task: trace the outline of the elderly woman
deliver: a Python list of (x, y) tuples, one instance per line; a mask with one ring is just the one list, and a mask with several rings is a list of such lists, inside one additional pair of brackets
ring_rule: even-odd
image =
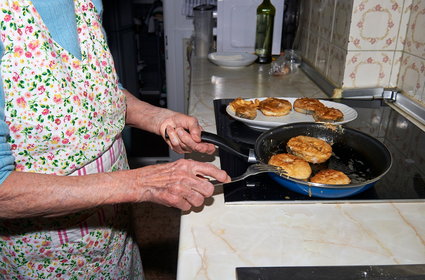
[(143, 279), (142, 267), (137, 247), (127, 233), (128, 212), (124, 204), (149, 201), (186, 210), (203, 204), (205, 198), (213, 194), (213, 186), (202, 177), (209, 176), (223, 182), (230, 180), (228, 175), (211, 164), (185, 160), (128, 170), (124, 146), (120, 135), (125, 124), (133, 126), (162, 136), (174, 150), (181, 153), (193, 151), (212, 153), (215, 146), (200, 141), (201, 128), (195, 118), (153, 106), (138, 100), (118, 85), (118, 80), (102, 29), (100, 17), (102, 6), (100, 0), (0, 0), (0, 53), (1, 57), (0, 124), (0, 278), (15, 279), (49, 279), (55, 277), (70, 279)]

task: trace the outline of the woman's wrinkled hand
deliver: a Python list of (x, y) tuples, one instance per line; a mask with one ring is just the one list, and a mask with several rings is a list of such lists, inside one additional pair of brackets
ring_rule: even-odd
[(199, 124), (197, 119), (193, 117), (186, 115), (178, 113), (174, 113), (162, 122), (160, 129), (161, 134), (167, 143), (175, 152), (180, 153), (189, 153), (193, 151), (208, 154), (213, 154), (215, 151), (215, 147), (213, 144), (207, 143), (201, 141), (201, 134), (202, 128)]
[(230, 178), (225, 171), (221, 170), (210, 163), (204, 163), (191, 160), (181, 159), (174, 162), (148, 166), (141, 168), (132, 170), (136, 175), (136, 193), (140, 193), (140, 197), (136, 201), (148, 201), (172, 207), (175, 207), (185, 211), (194, 206), (197, 207), (203, 205), (205, 198), (210, 197), (214, 191), (214, 186), (205, 178), (211, 177), (221, 182), (229, 182)]

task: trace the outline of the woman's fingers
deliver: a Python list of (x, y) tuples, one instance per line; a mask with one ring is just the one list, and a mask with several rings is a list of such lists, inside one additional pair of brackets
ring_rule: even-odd
[[(199, 142), (201, 136), (191, 130), (189, 133), (186, 129), (180, 127), (176, 128), (170, 127), (172, 126), (167, 126), (165, 134), (165, 138), (167, 142), (171, 145), (171, 148), (175, 151), (179, 153), (187, 153), (195, 151), (202, 153), (210, 154), (214, 153), (216, 149), (214, 145), (209, 143)], [(200, 134), (201, 129), (197, 129), (198, 133)]]
[(160, 203), (169, 206), (176, 207), (183, 210), (187, 210), (193, 206), (197, 207), (203, 204), (206, 198), (212, 195), (214, 191), (214, 186), (207, 180), (202, 177), (211, 177), (223, 182), (231, 180), (225, 171), (219, 169), (211, 164), (182, 159), (172, 163), (154, 165), (139, 169), (143, 174), (139, 176), (141, 179), (139, 183), (142, 195), (141, 201), (147, 200)]
[(177, 133), (173, 127), (168, 125), (165, 131), (165, 139), (166, 141), (170, 146), (173, 150), (179, 153), (183, 153), (185, 152), (182, 146), (182, 144)]

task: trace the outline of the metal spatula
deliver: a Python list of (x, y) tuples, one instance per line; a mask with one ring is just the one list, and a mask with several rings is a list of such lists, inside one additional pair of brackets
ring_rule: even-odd
[[(232, 178), (230, 183), (231, 183), (242, 180), (250, 176), (255, 175), (262, 173), (272, 172), (277, 174), (280, 175), (284, 175), (288, 174), (281, 168), (276, 166), (265, 164), (260, 163), (258, 164), (254, 164), (250, 165), (247, 169), (242, 175)], [(216, 180), (212, 180), (211, 183), (215, 186), (223, 184), (227, 184), (228, 183), (223, 183)]]

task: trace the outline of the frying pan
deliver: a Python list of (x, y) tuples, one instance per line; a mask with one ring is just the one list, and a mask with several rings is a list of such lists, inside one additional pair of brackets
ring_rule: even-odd
[(295, 192), (313, 197), (328, 198), (339, 198), (351, 196), (362, 192), (370, 188), (390, 170), (392, 163), (391, 154), (383, 143), (371, 136), (360, 131), (340, 125), (331, 125), (319, 123), (295, 123), (276, 127), (261, 134), (256, 140), (254, 150), (244, 148), (239, 144), (211, 133), (203, 132), (201, 136), (203, 141), (214, 144), (229, 152), (245, 159), (250, 163), (267, 163), (272, 155), (287, 152), (286, 145), (290, 138), (301, 135), (319, 138), (331, 144), (333, 153), (330, 159), (324, 163), (318, 164), (310, 164), (313, 171), (312, 176), (319, 171), (326, 168), (342, 171), (351, 179), (351, 183), (347, 185), (333, 185), (314, 183), (272, 173), (268, 174), (279, 184)]

